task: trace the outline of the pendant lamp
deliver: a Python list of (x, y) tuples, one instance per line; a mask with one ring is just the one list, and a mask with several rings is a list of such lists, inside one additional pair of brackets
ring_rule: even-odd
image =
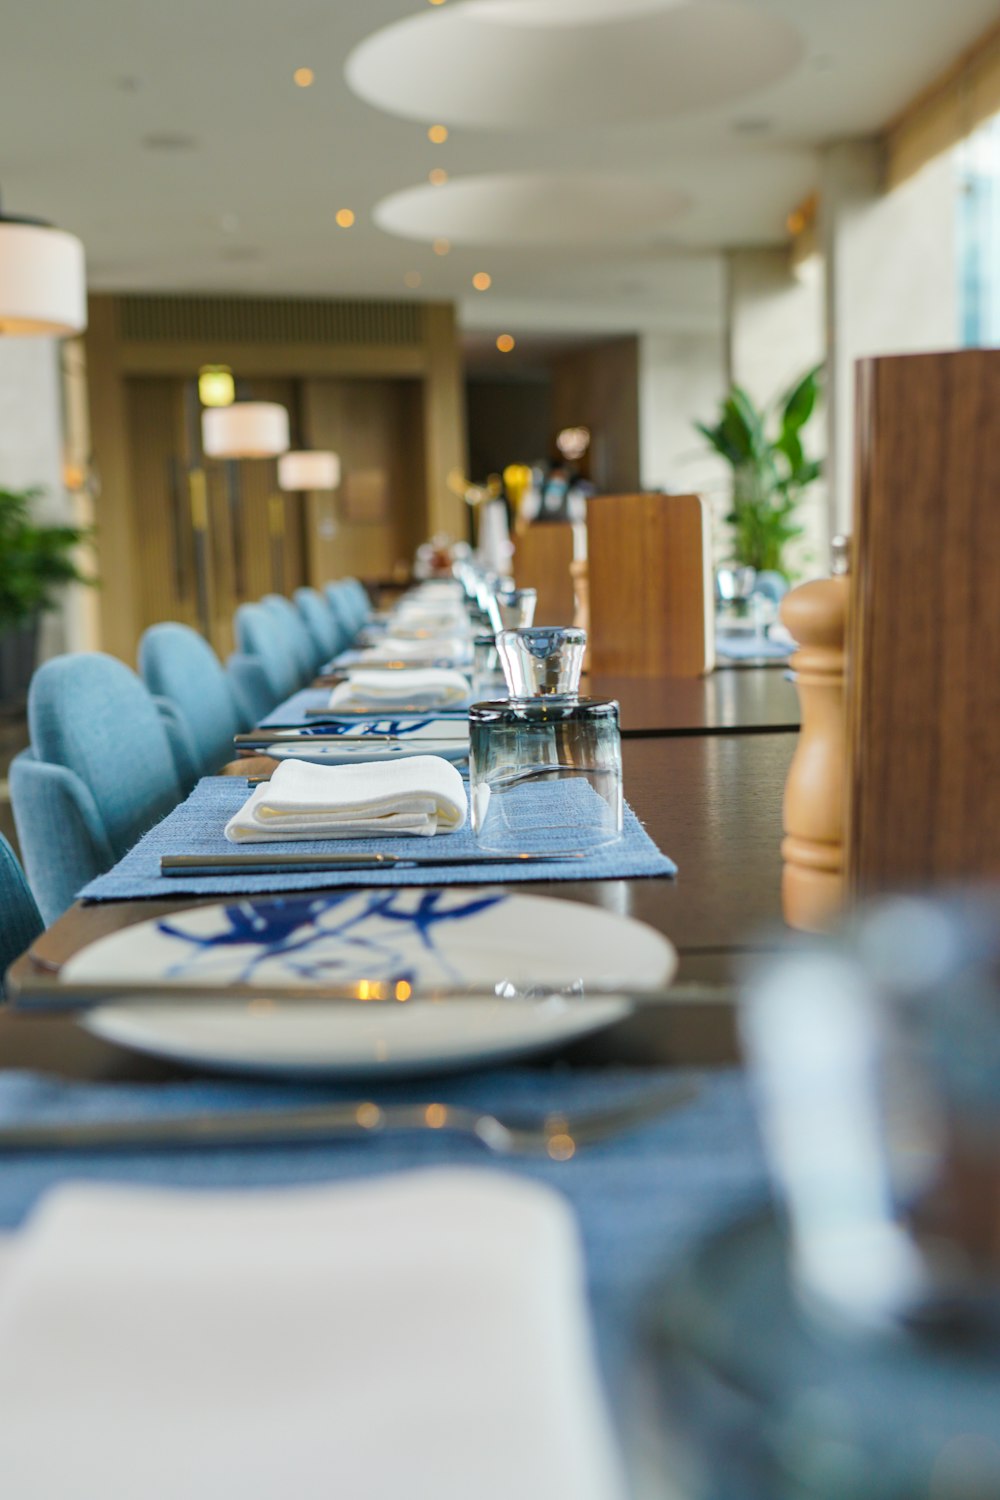
[(202, 412), (202, 436), (205, 455), (210, 458), (227, 459), (268, 458), (283, 454), (288, 449), (290, 440), (288, 410), (276, 402), (243, 401), (225, 407), (207, 408)]
[(40, 335), (59, 337), (82, 333), (87, 325), (87, 307), (84, 248), (78, 238), (42, 220), (3, 214), (0, 210), (0, 334), (17, 336)]
[(278, 482), (281, 489), (288, 492), (329, 491), (335, 490), (340, 483), (341, 471), (339, 456), (335, 452), (315, 450), (286, 451), (278, 460)]

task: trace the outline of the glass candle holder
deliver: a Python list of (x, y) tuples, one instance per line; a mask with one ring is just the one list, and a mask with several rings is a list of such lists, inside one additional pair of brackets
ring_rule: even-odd
[(621, 751), (618, 703), (579, 696), (579, 682), (586, 642), (584, 630), (566, 628), (503, 630), (495, 639), (509, 695), (503, 700), (475, 703), (470, 711), (470, 780), (472, 828), (481, 846), (496, 852), (526, 853), (577, 852), (612, 843), (621, 837), (623, 818)]

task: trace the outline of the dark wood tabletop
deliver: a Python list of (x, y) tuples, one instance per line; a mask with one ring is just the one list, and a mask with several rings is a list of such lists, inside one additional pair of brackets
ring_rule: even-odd
[[(655, 841), (678, 864), (678, 877), (591, 882), (533, 882), (511, 887), (526, 894), (555, 895), (638, 918), (667, 935), (680, 953), (679, 984), (697, 987), (670, 1007), (615, 1028), (578, 1052), (603, 1061), (717, 1060), (734, 1055), (730, 983), (750, 951), (772, 946), (780, 927), (781, 797), (796, 738), (789, 733), (637, 738), (622, 745), (626, 796)], [(33, 1067), (77, 1077), (143, 1078), (177, 1073), (92, 1039), (66, 1019), (28, 1017), (9, 1012), (0, 1014), (0, 1067)], [(83, 946), (112, 931), (198, 902), (189, 897), (170, 902), (152, 900), (75, 905), (35, 942), (34, 950), (46, 963), (58, 965)], [(9, 986), (15, 994), (19, 975), (32, 971), (25, 956), (10, 971)]]
[(766, 667), (754, 667), (736, 671), (721, 669), (700, 678), (645, 678), (593, 674), (586, 689), (592, 697), (617, 699), (621, 709), (620, 722), (623, 736), (674, 735), (793, 732), (800, 727), (800, 713), (796, 689), (783, 672)]

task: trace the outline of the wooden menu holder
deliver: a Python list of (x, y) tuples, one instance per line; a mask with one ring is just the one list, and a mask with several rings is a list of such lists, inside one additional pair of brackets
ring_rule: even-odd
[(698, 677), (710, 671), (714, 664), (714, 606), (709, 511), (700, 496), (651, 494), (597, 497), (588, 503), (588, 551), (591, 670), (598, 675)]
[(537, 589), (535, 624), (547, 626), (568, 626), (574, 622), (574, 588), (570, 570), (573, 559), (573, 527), (571, 522), (534, 522), (516, 536), (514, 571), (518, 587)]
[(862, 362), (858, 372), (857, 478), (848, 637), (846, 869), (851, 898), (886, 890), (1000, 876), (1000, 351), (970, 350), (952, 353), (888, 357)]

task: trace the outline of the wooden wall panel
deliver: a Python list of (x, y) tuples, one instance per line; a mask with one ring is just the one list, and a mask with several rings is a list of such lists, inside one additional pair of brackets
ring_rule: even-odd
[(629, 336), (566, 354), (553, 361), (552, 409), (553, 435), (565, 427), (587, 426), (593, 435), (590, 449), (581, 467), (602, 493), (625, 494), (640, 488), (639, 358), (637, 337)]
[(848, 873), (856, 894), (975, 876), (1000, 877), (1000, 350), (879, 358), (858, 367), (858, 457), (849, 648), (848, 706), (849, 744)]
[(573, 529), (570, 523), (549, 522), (532, 525), (515, 538), (514, 575), (519, 587), (537, 589), (538, 597), (535, 618), (535, 624), (565, 626), (573, 623), (575, 608), (573, 583), (569, 568), (573, 558)]
[(697, 495), (638, 494), (600, 497), (588, 503), (588, 553), (591, 669), (594, 674), (695, 677), (710, 671), (714, 660), (711, 546), (707, 507)]
[[(314, 496), (310, 503), (309, 570), (314, 583), (350, 574), (370, 578), (389, 577), (398, 563), (409, 563), (416, 545), (427, 529), (424, 457), (421, 441), (421, 388), (418, 382), (387, 380), (336, 380), (306, 380), (302, 386), (303, 425), (310, 447), (331, 448), (340, 455), (343, 479), (336, 497)], [(378, 515), (377, 496), (385, 494), (384, 514)], [(372, 508), (372, 519), (362, 519), (367, 504)]]
[(129, 437), (130, 473), (135, 541), (130, 573), (136, 579), (137, 627), (140, 632), (155, 622), (172, 619), (195, 625), (197, 620), (191, 511), (184, 470), (183, 384), (175, 379), (140, 379), (127, 382), (125, 406)]

